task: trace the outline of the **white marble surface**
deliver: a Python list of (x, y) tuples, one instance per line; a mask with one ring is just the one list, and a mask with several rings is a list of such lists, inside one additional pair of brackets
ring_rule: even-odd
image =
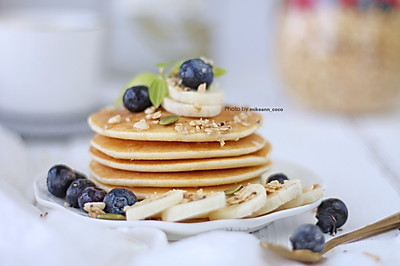
[[(45, 218), (38, 217), (43, 212), (32, 206), (32, 181), (40, 174), (46, 173), (48, 168), (57, 163), (64, 163), (87, 173), (89, 157), (87, 150), (91, 133), (64, 138), (22, 139), (7, 130), (0, 127), (0, 145), (4, 148), (0, 161), (0, 195), (6, 215), (0, 226), (0, 265), (54, 265), (54, 261), (59, 265), (79, 265), (87, 263), (101, 265), (158, 265), (272, 265), (298, 265), (260, 249), (259, 240), (268, 241), (289, 245), (288, 238), (295, 228), (303, 223), (315, 223), (314, 213), (310, 212), (277, 221), (252, 234), (237, 232), (210, 232), (168, 244), (162, 232), (143, 229), (123, 232), (79, 222), (66, 214), (50, 210)], [(310, 169), (324, 180), (325, 193), (324, 198), (335, 197), (342, 199), (348, 206), (349, 218), (338, 234), (345, 233), (400, 211), (400, 170), (399, 166), (400, 144), (400, 108), (387, 113), (351, 117), (311, 112), (293, 104), (279, 94), (265, 92), (260, 100), (253, 97), (256, 107), (284, 107), (284, 112), (264, 113), (264, 127), (258, 132), (273, 143), (272, 159), (285, 159)], [(326, 254), (327, 260), (321, 265), (395, 265), (400, 263), (400, 230), (393, 231), (361, 241), (337, 247)], [(239, 102), (241, 96), (237, 93), (230, 97), (230, 102)], [(21, 248), (27, 256), (20, 257)]]

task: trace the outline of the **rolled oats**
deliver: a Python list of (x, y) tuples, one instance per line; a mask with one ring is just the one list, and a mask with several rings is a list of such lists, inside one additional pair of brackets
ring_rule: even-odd
[(194, 108), (199, 111), (201, 111), (202, 107), (202, 106), (196, 103), (194, 105), (193, 103), (193, 108)]
[(224, 133), (229, 131), (233, 128), (231, 126), (227, 125), (222, 125), (224, 126), (220, 126), (219, 128), (222, 133)]
[(225, 143), (224, 139), (220, 139), (220, 145), (222, 148), (225, 144)]
[(234, 123), (241, 123), (241, 120), (239, 116), (237, 115), (236, 115), (233, 117)]
[(140, 130), (145, 130), (149, 129), (150, 126), (147, 123), (145, 119), (142, 119), (138, 122), (137, 122), (132, 126), (136, 129), (142, 131)]
[(189, 133), (188, 128), (181, 123), (175, 123), (175, 130), (179, 133), (185, 134)]
[(113, 116), (108, 119), (108, 123), (110, 124), (114, 124), (122, 122), (121, 121), (121, 116), (122, 115), (118, 114), (114, 116)]
[(146, 113), (144, 114), (153, 114), (156, 110), (155, 106), (151, 106), (151, 107), (146, 108), (144, 112)]
[(154, 113), (151, 118), (153, 119), (157, 119), (161, 117), (162, 115), (161, 111), (158, 111)]
[(199, 85), (197, 89), (197, 92), (201, 93), (205, 93), (206, 91), (206, 83), (203, 83)]

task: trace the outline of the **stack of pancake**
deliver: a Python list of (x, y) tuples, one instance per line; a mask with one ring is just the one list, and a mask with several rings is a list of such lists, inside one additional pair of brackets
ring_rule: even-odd
[(271, 147), (270, 143), (254, 132), (262, 125), (262, 117), (259, 113), (235, 111), (226, 107), (218, 116), (207, 118), (179, 117), (178, 121), (165, 125), (160, 124), (160, 120), (172, 114), (161, 108), (133, 114), (124, 108), (109, 107), (91, 115), (88, 121), (91, 128), (97, 133), (91, 140), (90, 152), (92, 159), (90, 166), (90, 178), (100, 187), (109, 190), (115, 187), (124, 187), (132, 190), (140, 200), (150, 194), (166, 192), (177, 188), (192, 192), (201, 189), (205, 192), (222, 191), (239, 184), (258, 183), (261, 175), (269, 169), (271, 165), (269, 158)]

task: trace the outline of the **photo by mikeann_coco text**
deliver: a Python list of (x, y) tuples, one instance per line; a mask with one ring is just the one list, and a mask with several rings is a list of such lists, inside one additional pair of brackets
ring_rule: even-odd
[(254, 112), (283, 112), (285, 108), (281, 107), (260, 107), (236, 106), (225, 106), (225, 111), (232, 111), (230, 112), (236, 111), (249, 112), (247, 111)]

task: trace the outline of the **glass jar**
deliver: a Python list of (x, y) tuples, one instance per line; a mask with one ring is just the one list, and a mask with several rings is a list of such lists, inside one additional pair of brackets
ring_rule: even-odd
[(287, 0), (282, 6), (278, 32), (277, 57), (283, 81), (292, 96), (307, 105), (318, 109), (332, 111), (348, 113), (357, 113), (381, 110), (392, 106), (397, 102), (400, 91), (400, 0)]

